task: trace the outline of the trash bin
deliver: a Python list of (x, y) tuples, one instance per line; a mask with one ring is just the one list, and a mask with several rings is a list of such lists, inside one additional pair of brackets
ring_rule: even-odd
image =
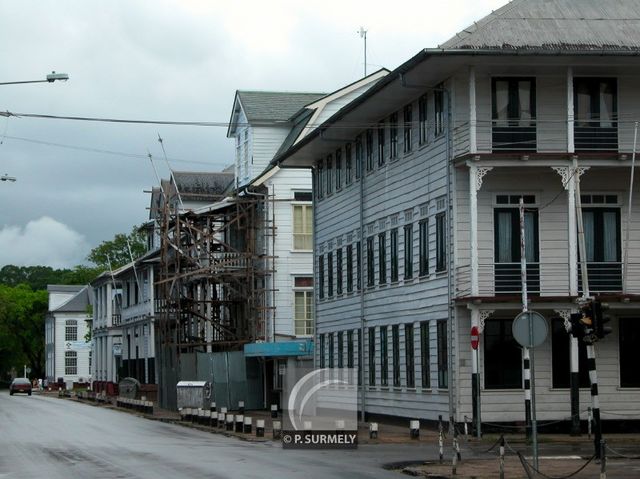
[(206, 381), (181, 381), (177, 383), (177, 405), (178, 409), (187, 407), (196, 408), (200, 408), (208, 410), (211, 400), (211, 384)]

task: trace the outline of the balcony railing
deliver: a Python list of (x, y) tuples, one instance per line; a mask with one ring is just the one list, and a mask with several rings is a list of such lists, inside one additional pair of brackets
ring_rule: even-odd
[[(589, 289), (592, 294), (640, 294), (640, 263), (631, 263), (627, 265), (628, 271), (626, 289), (623, 283), (623, 264), (619, 262), (588, 262), (587, 267), (589, 278)], [(559, 297), (571, 295), (570, 284), (570, 269), (568, 263), (556, 262), (527, 263), (527, 293), (532, 296), (554, 296)], [(484, 297), (511, 296), (522, 294), (520, 263), (485, 263), (478, 266), (478, 296)], [(471, 297), (471, 270), (470, 265), (464, 265), (457, 268), (456, 275), (456, 294), (458, 298)], [(580, 264), (576, 264), (576, 268), (578, 292), (582, 289)]]
[(113, 314), (112, 317), (112, 326), (116, 327), (121, 325), (122, 319), (122, 318), (121, 314)]
[[(568, 152), (568, 121), (559, 119), (549, 120), (537, 119), (524, 121), (510, 121), (478, 120), (474, 123), (476, 144), (477, 153), (533, 153)], [(634, 122), (626, 121), (603, 123), (596, 121), (576, 121), (572, 128), (573, 130), (575, 152), (612, 152), (631, 153), (633, 145)], [(460, 121), (453, 124), (453, 145), (455, 157), (470, 153), (471, 125), (468, 121)]]

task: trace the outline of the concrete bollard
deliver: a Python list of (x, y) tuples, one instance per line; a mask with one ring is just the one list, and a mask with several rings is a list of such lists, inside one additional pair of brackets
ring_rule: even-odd
[(223, 428), (225, 425), (225, 414), (220, 412), (219, 414), (218, 412), (217, 422), (218, 420), (218, 426), (219, 428)]
[(377, 422), (373, 422), (369, 424), (369, 435), (370, 439), (377, 439), (378, 437), (378, 424)]
[(184, 417), (185, 421), (191, 421), (192, 409), (193, 408), (188, 407), (184, 409), (185, 411), (185, 415)]
[(272, 425), (273, 427), (273, 439), (280, 439), (282, 434), (282, 429), (281, 422), (279, 421), (273, 421)]
[(310, 431), (314, 428), (313, 427), (312, 421), (303, 421), (303, 430), (306, 431)]
[(259, 437), (264, 437), (265, 431), (265, 421), (262, 419), (260, 419), (256, 421), (256, 436)]
[(420, 421), (418, 420), (411, 420), (410, 423), (410, 437), (413, 439), (418, 439), (420, 435)]
[(220, 412), (226, 415), (228, 412), (227, 408), (225, 407), (221, 407)]
[(252, 418), (250, 417), (246, 417), (245, 416), (244, 421), (243, 433), (247, 434), (251, 434), (252, 432)]
[(215, 402), (211, 402), (210, 405), (210, 411), (212, 412), (216, 411), (216, 404)]
[(244, 415), (240, 414), (239, 414), (235, 416), (235, 432), (239, 433), (243, 432), (244, 420)]
[(232, 414), (227, 414), (226, 417), (226, 430), (229, 431), (233, 431), (234, 427), (234, 415)]
[(154, 413), (154, 403), (151, 401), (148, 402), (149, 406), (149, 411), (148, 411), (150, 415), (153, 415)]
[(240, 414), (244, 414), (245, 410), (245, 402), (243, 401), (238, 401), (238, 410)]
[(277, 404), (272, 404), (271, 407), (271, 417), (272, 419), (276, 419), (278, 416), (278, 408)]
[(210, 426), (211, 422), (212, 413), (208, 410), (205, 410), (204, 413), (204, 425), (206, 426)]
[(141, 396), (141, 401), (145, 401), (147, 400), (146, 396), (142, 395), (144, 396)]

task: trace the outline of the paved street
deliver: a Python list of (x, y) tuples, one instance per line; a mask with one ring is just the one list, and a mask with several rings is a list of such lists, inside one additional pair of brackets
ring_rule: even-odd
[(380, 445), (362, 446), (356, 451), (286, 451), (274, 443), (249, 443), (236, 439), (137, 417), (126, 413), (50, 397), (17, 395), (10, 397), (7, 391), (0, 391), (0, 478), (27, 477), (67, 478), (75, 477), (92, 478), (263, 478), (392, 477), (404, 477), (397, 473), (384, 470), (380, 467), (384, 462), (421, 459), (426, 452), (424, 445)]

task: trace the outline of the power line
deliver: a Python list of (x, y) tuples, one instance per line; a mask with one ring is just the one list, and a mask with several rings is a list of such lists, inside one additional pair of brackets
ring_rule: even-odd
[[(80, 151), (84, 151), (101, 154), (105, 154), (114, 156), (118, 156), (128, 158), (145, 159), (149, 158), (147, 154), (140, 154), (108, 150), (96, 148), (65, 144), (16, 136), (5, 135), (3, 138), (31, 143), (46, 146), (50, 146)], [(174, 162), (199, 164), (212, 166), (212, 163), (202, 161), (178, 159), (174, 158), (169, 158), (170, 161)]]

